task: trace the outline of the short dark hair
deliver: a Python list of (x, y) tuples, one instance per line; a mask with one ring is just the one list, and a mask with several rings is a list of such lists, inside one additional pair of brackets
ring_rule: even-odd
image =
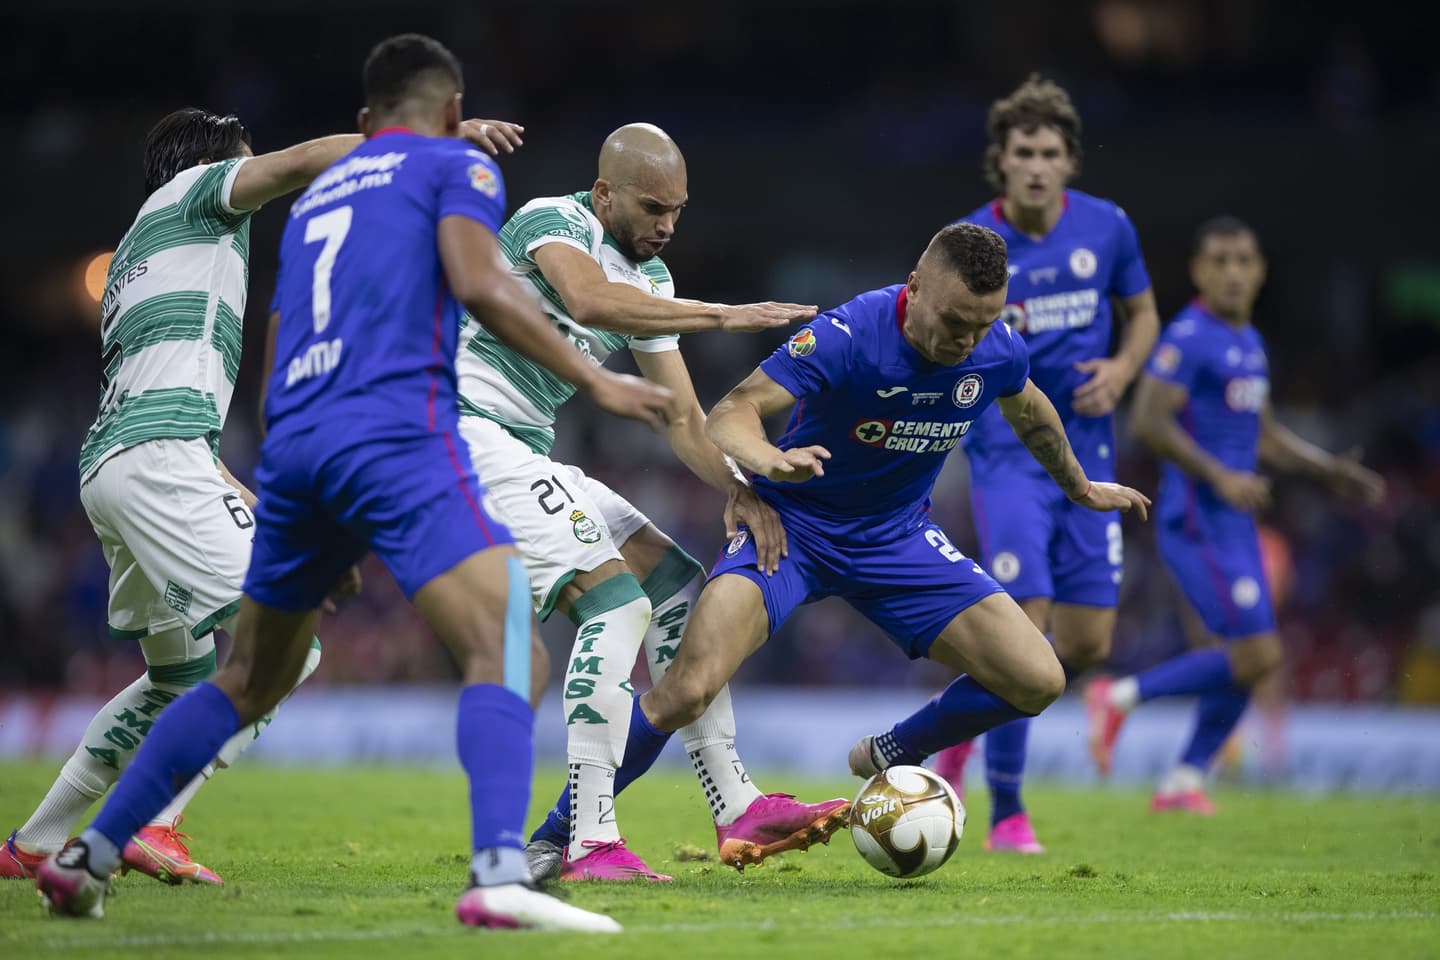
[(971, 292), (978, 295), (989, 294), (1004, 287), (1008, 281), (1008, 252), (1006, 243), (998, 233), (985, 227), (970, 223), (958, 223), (943, 228), (932, 239), (927, 249), (938, 255), (942, 264), (948, 269), (958, 274)]
[(367, 107), (373, 112), (382, 114), (394, 111), (406, 100), (415, 95), (421, 84), (439, 79), (452, 83), (457, 91), (464, 90), (460, 62), (443, 44), (428, 36), (411, 33), (393, 36), (376, 45), (366, 59), (363, 70), (363, 82)]
[(144, 148), (145, 188), (147, 197), (170, 181), (179, 173), (203, 161), (214, 162), (241, 156), (243, 147), (251, 144), (251, 135), (235, 115), (221, 116), (198, 108), (188, 107), (173, 111), (155, 124), (147, 135)]
[(1195, 231), (1191, 253), (1192, 257), (1200, 254), (1206, 241), (1213, 236), (1231, 236), (1247, 234), (1253, 238), (1258, 249), (1260, 244), (1258, 235), (1254, 229), (1244, 221), (1232, 215), (1220, 215), (1204, 221)]
[(1018, 129), (1027, 134), (1044, 127), (1054, 128), (1062, 137), (1078, 174), (1083, 153), (1081, 142), (1082, 125), (1080, 116), (1065, 89), (1033, 72), (1019, 87), (1006, 97), (995, 101), (990, 107), (987, 124), (989, 140), (984, 159), (984, 170), (987, 182), (1000, 193), (1005, 190), (1005, 177), (998, 164), (1011, 130)]

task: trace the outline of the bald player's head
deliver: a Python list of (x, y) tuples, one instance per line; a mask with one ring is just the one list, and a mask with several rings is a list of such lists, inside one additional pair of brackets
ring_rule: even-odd
[(592, 192), (592, 202), (597, 216), (609, 235), (632, 260), (643, 261), (656, 257), (673, 236), (679, 214), (688, 200), (687, 174), (683, 155), (672, 139), (660, 128), (645, 122), (622, 126), (608, 136), (601, 147), (598, 163), (598, 176)]

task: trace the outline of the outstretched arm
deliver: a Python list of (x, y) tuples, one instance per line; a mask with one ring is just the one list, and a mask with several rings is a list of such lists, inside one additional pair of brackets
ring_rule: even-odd
[(718, 448), (746, 469), (776, 482), (804, 482), (813, 476), (824, 476), (823, 461), (832, 456), (824, 447), (812, 446), (782, 451), (769, 442), (763, 424), (764, 418), (786, 411), (796, 403), (796, 398), (758, 368), (713, 408), (706, 422), (705, 433)]
[(449, 215), (439, 222), (438, 243), (446, 279), (456, 299), (505, 345), (590, 395), (596, 404), (617, 415), (644, 420), (658, 429), (668, 417), (672, 397), (669, 391), (632, 376), (615, 374), (594, 365), (562, 336), (526, 296), (505, 267), (496, 236), (478, 221), (462, 215)]
[(723, 453), (705, 434), (706, 416), (696, 396), (688, 369), (679, 350), (633, 353), (637, 365), (644, 378), (668, 389), (675, 396), (674, 413), (666, 425), (666, 436), (677, 456), (694, 474), (728, 498), (724, 516), (727, 537), (735, 537), (742, 522), (754, 535), (760, 569), (768, 574), (778, 569), (779, 559), (788, 553), (788, 545), (778, 514), (758, 497), (751, 486), (733, 469)]
[(1061, 421), (1049, 399), (1028, 379), (1024, 389), (1016, 395), (1000, 398), (997, 403), (1003, 414), (1036, 461), (1042, 466), (1071, 501), (1097, 511), (1136, 509), (1143, 520), (1148, 517), (1149, 499), (1133, 489), (1117, 484), (1090, 481), (1075, 456)]
[[(281, 150), (255, 156), (242, 165), (236, 175), (229, 202), (232, 209), (253, 210), (272, 200), (305, 186), (327, 168), (360, 145), (365, 140), (360, 134), (340, 134), (309, 140)], [(493, 156), (502, 151), (510, 154), (522, 141), (520, 135), (524, 128), (506, 121), (472, 119), (461, 122), (459, 136)]]
[(1076, 413), (1085, 416), (1102, 416), (1113, 412), (1125, 391), (1143, 367), (1157, 339), (1160, 327), (1158, 311), (1152, 289), (1148, 288), (1122, 301), (1125, 317), (1124, 330), (1118, 351), (1111, 357), (1103, 357), (1077, 363), (1075, 368), (1092, 376), (1076, 390), (1073, 397), (1073, 407)]
[(1261, 462), (1277, 470), (1318, 479), (1336, 494), (1356, 497), (1372, 505), (1379, 503), (1384, 498), (1385, 488), (1383, 477), (1359, 464), (1357, 455), (1336, 456), (1304, 439), (1277, 421), (1268, 400), (1260, 414), (1259, 458)]
[(535, 248), (531, 254), (544, 277), (555, 288), (576, 321), (586, 327), (632, 335), (678, 334), (708, 330), (747, 332), (785, 326), (796, 320), (814, 317), (817, 307), (771, 302), (734, 306), (652, 295), (626, 283), (610, 281), (600, 264), (576, 247), (556, 241)]
[(1180, 427), (1177, 417), (1188, 401), (1189, 391), (1183, 386), (1146, 374), (1141, 378), (1131, 410), (1130, 431), (1157, 457), (1174, 463), (1187, 473), (1210, 485), (1223, 500), (1236, 509), (1248, 512), (1265, 508), (1270, 502), (1270, 480), (1250, 472), (1230, 469), (1196, 443), (1192, 436)]

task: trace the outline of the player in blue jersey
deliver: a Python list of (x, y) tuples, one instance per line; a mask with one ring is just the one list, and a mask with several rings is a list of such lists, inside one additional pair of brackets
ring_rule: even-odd
[[(756, 490), (781, 516), (789, 547), (773, 575), (759, 569), (754, 539), (743, 529), (722, 552), (697, 604), (673, 665), (639, 701), (653, 733), (632, 726), (619, 781), (639, 776), (631, 757), (654, 757), (657, 751), (636, 737), (665, 736), (698, 718), (743, 662), (800, 604), (838, 595), (888, 632), (910, 658), (927, 657), (965, 673), (922, 709), (880, 735), (863, 737), (848, 757), (853, 773), (867, 777), (895, 763), (912, 763), (1009, 720), (1038, 713), (1064, 690), (1064, 675), (1046, 638), (982, 568), (961, 554), (929, 516), (931, 491), (945, 459), (988, 406), (997, 403), (1024, 443), (1069, 499), (1095, 511), (1136, 509), (1144, 517), (1149, 500), (1126, 486), (1090, 480), (1073, 453), (1053, 406), (1030, 380), (1024, 341), (997, 320), (1006, 304), (1006, 244), (995, 232), (968, 223), (946, 227), (932, 239), (907, 283), (865, 293), (805, 325), (710, 412), (706, 431), (715, 444), (751, 473)], [(778, 446), (766, 440), (763, 419), (792, 411)]]
[(1136, 391), (1131, 430), (1164, 462), (1155, 526), (1158, 548), (1187, 601), (1186, 621), (1193, 649), (1133, 677), (1092, 683), (1085, 693), (1092, 720), (1092, 743), (1100, 769), (1108, 771), (1116, 738), (1127, 713), (1139, 703), (1168, 696), (1198, 696), (1196, 728), (1178, 766), (1164, 778), (1150, 808), (1212, 814), (1215, 808), (1204, 792), (1205, 775), (1215, 755), (1238, 724), (1253, 687), (1279, 666), (1283, 657), (1253, 514), (1270, 504), (1270, 481), (1256, 471), (1261, 467), (1314, 478), (1335, 493), (1375, 503), (1384, 497), (1383, 479), (1348, 456), (1335, 456), (1305, 441), (1276, 420), (1269, 402), (1269, 365), (1263, 340), (1252, 324), (1253, 306), (1265, 278), (1265, 262), (1254, 230), (1228, 215), (1204, 223), (1197, 232), (1189, 271), (1199, 294), (1167, 327)]
[(529, 608), (529, 587), (508, 530), (489, 515), (459, 430), (454, 357), (462, 304), (514, 349), (570, 380), (610, 411), (658, 422), (671, 400), (666, 390), (599, 370), (559, 337), (503, 270), (496, 234), (504, 215), (504, 185), (494, 162), (459, 139), (461, 68), (450, 52), (431, 38), (406, 34), (378, 44), (365, 63), (366, 108), (359, 116), (365, 142), (318, 177), (292, 207), (281, 245), (280, 320), (266, 410), (268, 429), (257, 474), (263, 495), (256, 511), (256, 536), (230, 660), (217, 675), (170, 705), (89, 830), (38, 869), (37, 884), (54, 911), (100, 917), (109, 876), (128, 837), (212, 756), (227, 737), (271, 708), (295, 681), (325, 595), (372, 548), (459, 662), (463, 677), (457, 732), (460, 759), (470, 779), (474, 858), (457, 914), (466, 925), (611, 932), (615, 921), (557, 901), (532, 887), (521, 846), (531, 777), (533, 706), (544, 684), (547, 666)]
[[(963, 219), (995, 230), (1007, 241), (1011, 277), (1003, 317), (1029, 348), (1031, 381), (1052, 401), (1080, 463), (1092, 479), (1115, 480), (1113, 410), (1150, 351), (1160, 326), (1151, 285), (1133, 224), (1117, 205), (1065, 186), (1079, 171), (1081, 121), (1065, 90), (1033, 75), (1011, 94), (991, 105), (986, 177), (1001, 196)], [(972, 504), (983, 564), (1040, 630), (1050, 634), (1067, 679), (1108, 657), (1116, 619), (1122, 556), (1119, 515), (1094, 512), (1068, 501), (1029, 455), (998, 409), (980, 417), (964, 442), (971, 470)], [(1029, 724), (1028, 718), (994, 729), (985, 738), (986, 776), (993, 801), (986, 849), (1043, 853), (1020, 796)], [(935, 768), (961, 790), (969, 743), (939, 755)], [(1113, 299), (1121, 304), (1126, 321), (1116, 352), (1110, 356)]]

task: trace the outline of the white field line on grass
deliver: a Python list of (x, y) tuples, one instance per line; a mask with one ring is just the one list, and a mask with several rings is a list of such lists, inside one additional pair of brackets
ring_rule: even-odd
[[(879, 917), (838, 919), (833, 921), (809, 921), (797, 919), (660, 924), (626, 924), (626, 933), (697, 933), (738, 931), (835, 930), (954, 928), (1015, 925), (1038, 926), (1070, 926), (1234, 923), (1251, 922), (1271, 924), (1376, 922), (1381, 923), (1440, 920), (1440, 911), (1345, 912), (1331, 911), (1262, 913), (1229, 911), (1175, 911), (1151, 914), (1139, 913), (1089, 915), (1073, 917), (1035, 917), (1030, 915), (946, 916), (907, 919)], [(68, 938), (46, 938), (37, 943), (51, 949), (79, 949), (196, 946), (230, 944), (274, 944), (377, 941), (419, 938), (448, 938), (474, 934), (459, 925), (444, 925), (345, 931), (210, 932), (135, 936)], [(24, 940), (4, 938), (0, 942), (18, 943)]]

